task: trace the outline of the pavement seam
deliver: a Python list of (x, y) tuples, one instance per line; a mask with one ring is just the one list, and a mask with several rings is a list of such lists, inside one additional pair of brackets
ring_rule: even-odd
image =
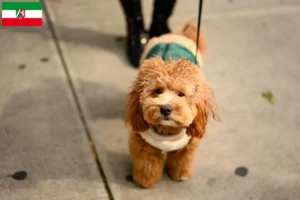
[(94, 141), (92, 137), (91, 132), (88, 126), (87, 121), (80, 103), (79, 97), (78, 96), (73, 82), (65, 59), (60, 45), (59, 42), (55, 29), (51, 20), (51, 18), (44, 0), (40, 0), (43, 4), (43, 12), (44, 12), (47, 19), (47, 21), (51, 34), (52, 37), (60, 59), (62, 63), (65, 74), (76, 106), (79, 116), (81, 122), (87, 137), (88, 137), (89, 142), (92, 153), (98, 169), (98, 171), (103, 183), (108, 196), (109, 200), (114, 200), (113, 195), (108, 183), (107, 178), (105, 174), (98, 155)]

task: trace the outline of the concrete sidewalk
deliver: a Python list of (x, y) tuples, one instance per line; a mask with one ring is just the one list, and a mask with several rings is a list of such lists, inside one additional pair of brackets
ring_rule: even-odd
[[(125, 25), (120, 6), (117, 1), (95, 0), (68, 0), (54, 1), (49, 0), (44, 2), (49, 14), (49, 18), (44, 13), (44, 20), (49, 20), (54, 27), (48, 27), (47, 21), (42, 28), (0, 28), (0, 140), (0, 200), (101, 199), (130, 200), (196, 200), (200, 199), (209, 200), (300, 200), (300, 93), (300, 39), (300, 2), (296, 0), (277, 1), (273, 0), (252, 1), (244, 0), (204, 1), (203, 22), (207, 38), (208, 50), (205, 60), (205, 75), (215, 91), (223, 123), (209, 125), (206, 136), (203, 140), (194, 169), (195, 173), (192, 180), (182, 183), (172, 182), (167, 176), (153, 189), (140, 189), (124, 178), (131, 173), (132, 163), (127, 150), (128, 128), (124, 126), (123, 119), (126, 97), (129, 85), (138, 72), (128, 65), (123, 49), (123, 41), (115, 38), (125, 35)], [(186, 21), (196, 16), (198, 0), (185, 0), (177, 3), (171, 22), (172, 29), (177, 32)], [(152, 1), (143, 1), (146, 24), (149, 25), (152, 8)], [(26, 171), (28, 174), (25, 180), (19, 181), (7, 176), (18, 171)], [(90, 135), (93, 139), (101, 165), (97, 165), (90, 147)], [(266, 91), (271, 91), (275, 97), (275, 104), (270, 104), (261, 94)], [(241, 176), (246, 168), (248, 173)]]

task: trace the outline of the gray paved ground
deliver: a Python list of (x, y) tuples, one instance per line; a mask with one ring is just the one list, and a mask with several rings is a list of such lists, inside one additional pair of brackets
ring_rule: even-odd
[[(97, 150), (114, 199), (119, 200), (161, 199), (180, 200), (226, 200), (230, 199), (245, 200), (300, 200), (300, 102), (300, 39), (300, 2), (296, 0), (264, 0), (260, 1), (236, 0), (204, 1), (203, 24), (207, 36), (208, 50), (205, 60), (205, 73), (210, 83), (215, 90), (223, 123), (209, 125), (207, 134), (202, 143), (195, 167), (194, 179), (184, 183), (174, 183), (165, 176), (155, 189), (143, 190), (124, 180), (125, 176), (131, 173), (131, 160), (127, 152), (128, 128), (123, 125), (124, 106), (129, 84), (134, 78), (137, 72), (127, 64), (123, 50), (123, 41), (117, 41), (116, 37), (125, 35), (125, 28), (122, 13), (117, 1), (93, 0), (63, 0), (59, 3), (50, 0), (46, 3), (63, 56), (91, 134), (94, 139)], [(89, 147), (89, 141), (82, 123), (60, 58), (48, 27), (41, 28), (0, 28), (1, 48), (0, 55), (0, 199), (47, 199), (109, 199)], [(195, 16), (197, 9), (197, 0), (178, 1), (171, 24), (174, 31), (179, 30), (185, 21)], [(20, 170), (26, 170), (29, 176), (23, 181), (17, 181), (5, 176)], [(260, 95), (269, 89), (275, 96), (275, 104), (270, 104)], [(143, 1), (147, 24), (149, 24), (151, 11), (151, 1)], [(248, 173), (244, 178), (234, 174), (237, 167), (247, 167)], [(49, 58), (49, 62), (40, 62), (43, 57)]]
[[(0, 139), (0, 200), (9, 200), (74, 199), (108, 199), (105, 191), (89, 147), (89, 143), (79, 119), (77, 110), (65, 77), (64, 70), (53, 42), (50, 38), (46, 39), (40, 35), (50, 36), (49, 28), (45, 26), (35, 29), (38, 35), (23, 32), (19, 34), (15, 28), (0, 29), (1, 46), (0, 51)], [(24, 181), (17, 181), (5, 176), (23, 170), (29, 174)]]

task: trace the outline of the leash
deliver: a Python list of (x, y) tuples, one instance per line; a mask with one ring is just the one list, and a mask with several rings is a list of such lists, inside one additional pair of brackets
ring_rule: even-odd
[(197, 41), (196, 39), (197, 43), (196, 46), (195, 61), (197, 61), (197, 55), (199, 46), (200, 30), (201, 18), (202, 14), (203, 0), (199, 0), (198, 16), (197, 27)]

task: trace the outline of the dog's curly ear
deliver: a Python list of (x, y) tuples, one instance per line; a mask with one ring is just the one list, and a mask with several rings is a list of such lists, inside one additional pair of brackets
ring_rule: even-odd
[(136, 132), (142, 132), (146, 131), (149, 127), (148, 123), (144, 120), (143, 115), (142, 109), (140, 104), (140, 100), (139, 93), (137, 90), (137, 83), (135, 83), (131, 91), (128, 95), (127, 112), (126, 120), (125, 122), (131, 126), (133, 131)]
[(204, 135), (208, 119), (211, 114), (212, 118), (217, 121), (221, 121), (217, 112), (216, 105), (213, 92), (212, 89), (207, 87), (204, 91), (205, 91), (200, 101), (196, 104), (197, 112), (196, 116), (192, 124), (188, 127), (187, 132), (187, 134), (201, 139)]

